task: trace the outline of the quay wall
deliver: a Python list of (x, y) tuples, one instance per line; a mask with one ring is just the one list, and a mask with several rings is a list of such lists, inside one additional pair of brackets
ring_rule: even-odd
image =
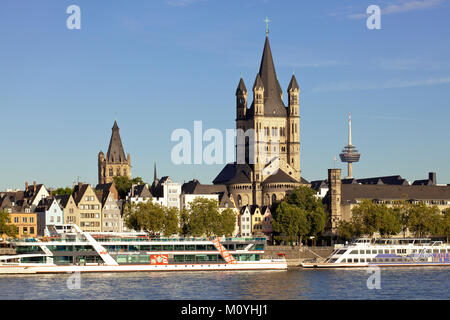
[(285, 254), (288, 266), (289, 267), (295, 267), (299, 266), (301, 262), (308, 260), (323, 258), (324, 259), (328, 257), (334, 250), (334, 247), (328, 246), (319, 247), (297, 246), (266, 246), (263, 258), (273, 258), (277, 257), (277, 254), (280, 253)]

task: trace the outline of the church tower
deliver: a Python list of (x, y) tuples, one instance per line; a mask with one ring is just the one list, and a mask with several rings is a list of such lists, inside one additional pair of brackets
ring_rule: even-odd
[(299, 102), (300, 90), (296, 77), (292, 75), (287, 91), (286, 105), (283, 99), (283, 93), (277, 76), (269, 40), (267, 28), (265, 42), (259, 71), (256, 75), (252, 89), (252, 101), (250, 101), (242, 76), (236, 90), (236, 128), (237, 132), (236, 147), (236, 162), (227, 164), (212, 183), (217, 184), (225, 184), (239, 207), (250, 205), (269, 206), (281, 199), (291, 190), (300, 185), (308, 185), (309, 182), (302, 178), (300, 168), (300, 117)]
[(131, 178), (131, 164), (130, 153), (125, 158), (125, 153), (123, 147), (119, 131), (119, 128), (116, 121), (115, 121), (112, 129), (112, 133), (108, 150), (106, 156), (101, 150), (98, 156), (98, 183), (101, 184), (109, 183), (113, 182), (113, 178), (116, 176), (126, 176)]

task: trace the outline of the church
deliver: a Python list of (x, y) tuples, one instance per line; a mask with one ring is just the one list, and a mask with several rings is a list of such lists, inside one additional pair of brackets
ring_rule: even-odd
[(126, 176), (131, 178), (131, 161), (130, 154), (125, 155), (124, 149), (122, 143), (117, 123), (115, 120), (112, 130), (112, 134), (110, 140), (109, 147), (106, 155), (101, 151), (99, 152), (98, 157), (98, 184), (101, 185), (113, 182), (113, 178), (116, 176)]
[[(243, 79), (240, 79), (236, 92), (236, 128), (237, 132), (236, 153), (236, 161), (226, 165), (212, 183), (217, 184), (224, 184), (239, 208), (248, 205), (268, 206), (283, 198), (291, 190), (301, 185), (309, 185), (308, 181), (301, 177), (300, 160), (300, 125), (299, 100), (300, 90), (296, 79), (293, 74), (287, 89), (287, 107), (283, 100), (283, 92), (277, 78), (268, 36), (267, 32), (259, 71), (256, 76), (252, 90), (253, 95), (251, 104), (249, 106), (249, 95)], [(244, 138), (239, 138), (239, 131), (245, 132)]]

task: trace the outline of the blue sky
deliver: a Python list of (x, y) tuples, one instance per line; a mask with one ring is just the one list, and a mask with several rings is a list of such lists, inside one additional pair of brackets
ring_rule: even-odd
[[(327, 169), (334, 166), (333, 159), (347, 142), (347, 113), (352, 112), (353, 142), (361, 152), (361, 161), (354, 165), (354, 177), (363, 177), (399, 174), (410, 180), (426, 178), (429, 171), (436, 171), (438, 183), (450, 183), (450, 2), (446, 0), (333, 1), (215, 0), (136, 0), (132, 1), (42, 0), (38, 1), (4, 0), (0, 4), (0, 104), (2, 155), (0, 159), (0, 189), (24, 187), (24, 181), (44, 183), (49, 187), (68, 186), (78, 179), (93, 184), (97, 184), (97, 155), (100, 150), (106, 152), (116, 112), (125, 151), (132, 156), (133, 174), (151, 182), (153, 175), (153, 163), (157, 161), (158, 175), (169, 175), (181, 182), (196, 178), (210, 184), (224, 165), (174, 165), (169, 155), (175, 143), (169, 139), (173, 130), (183, 127), (193, 132), (193, 121), (202, 120), (204, 129), (215, 128), (222, 130), (235, 127), (235, 92), (241, 73), (248, 88), (252, 87), (259, 65), (264, 44), (266, 15), (270, 20), (270, 42), (279, 81), (285, 92), (293, 70), (301, 88), (301, 158), (302, 176), (309, 180), (326, 178)], [(371, 3), (381, 6), (381, 30), (367, 30), (364, 13)], [(67, 7), (73, 3), (81, 7), (81, 30), (66, 29)], [(338, 161), (337, 165), (346, 173), (346, 166)]]

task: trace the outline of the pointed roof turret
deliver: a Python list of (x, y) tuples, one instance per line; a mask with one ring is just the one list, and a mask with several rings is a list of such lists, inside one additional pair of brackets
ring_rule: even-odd
[(112, 129), (112, 133), (108, 150), (107, 155), (107, 160), (110, 162), (123, 162), (127, 161), (123, 147), (121, 139), (119, 132), (119, 128), (116, 121), (115, 121)]
[(242, 94), (246, 94), (247, 93), (247, 89), (243, 80), (242, 77), (241, 78), (236, 91), (236, 95)]
[(265, 98), (269, 98), (271, 96), (277, 96), (281, 101), (281, 97), (282, 91), (279, 82), (278, 82), (271, 51), (270, 47), (269, 38), (266, 36), (265, 44), (262, 58), (260, 66), (259, 74), (264, 84), (265, 92)]
[(259, 75), (262, 81), (264, 88), (264, 114), (267, 116), (285, 117), (287, 114), (286, 108), (282, 99), (282, 91), (279, 83), (277, 77), (275, 69), (268, 36), (266, 37), (263, 54), (260, 66)]
[(299, 90), (299, 87), (294, 74), (293, 74), (290, 82), (288, 88), (288, 92), (292, 90)]
[(256, 75), (258, 76), (256, 76), (253, 88), (253, 90), (262, 88), (263, 89), (264, 89), (264, 85), (262, 80), (259, 74)]
[(158, 180), (157, 175), (156, 161), (154, 164), (154, 181), (157, 181)]

